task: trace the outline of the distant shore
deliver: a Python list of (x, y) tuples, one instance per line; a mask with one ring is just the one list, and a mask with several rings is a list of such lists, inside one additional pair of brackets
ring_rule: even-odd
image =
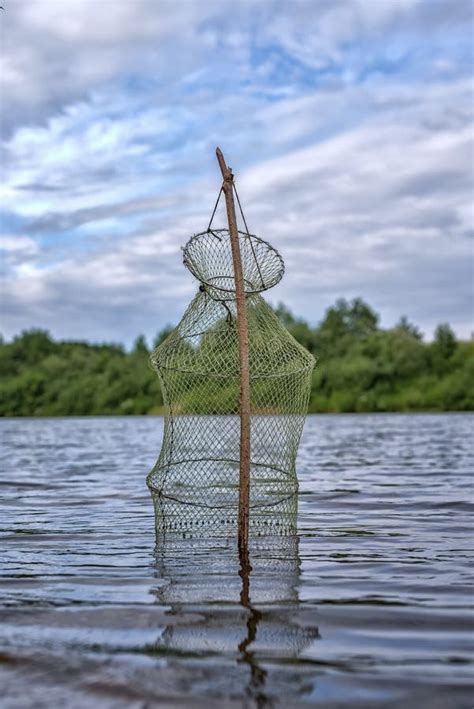
[[(402, 317), (394, 329), (379, 328), (377, 314), (362, 300), (356, 299), (349, 303), (342, 300), (329, 309), (321, 323), (312, 329), (305, 321), (294, 317), (282, 304), (275, 311), (292, 336), (317, 358), (318, 363), (314, 371), (308, 413), (386, 413), (474, 411), (474, 341), (459, 341), (448, 324), (439, 324), (433, 342), (425, 343), (417, 327)], [(9, 342), (0, 341), (0, 416), (162, 415), (165, 409), (158, 377), (148, 362), (151, 349), (143, 336), (138, 337), (130, 352), (118, 344), (92, 344), (85, 342), (56, 341), (44, 330), (28, 330)], [(181, 412), (192, 414), (229, 414), (229, 404), (219, 387), (212, 389), (212, 401), (190, 388), (179, 404)], [(152, 347), (159, 346), (173, 329), (168, 327), (157, 334)]]

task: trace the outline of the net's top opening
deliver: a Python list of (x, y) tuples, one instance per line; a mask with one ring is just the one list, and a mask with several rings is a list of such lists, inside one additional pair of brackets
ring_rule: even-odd
[[(183, 262), (190, 271), (204, 286), (209, 295), (218, 300), (226, 300), (235, 298), (235, 286), (230, 234), (229, 229), (213, 229), (195, 235), (187, 243), (183, 250)], [(239, 239), (244, 287), (247, 295), (264, 291), (276, 285), (282, 278), (284, 271), (284, 262), (277, 250), (272, 247), (269, 243), (254, 235), (239, 231)]]

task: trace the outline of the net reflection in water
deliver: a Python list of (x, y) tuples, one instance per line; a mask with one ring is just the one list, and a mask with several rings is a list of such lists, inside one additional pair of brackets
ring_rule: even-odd
[(170, 606), (170, 618), (180, 617), (180, 623), (171, 622), (156, 642), (156, 649), (171, 655), (202, 657), (212, 655), (228, 658), (231, 663), (219, 681), (222, 694), (242, 696), (242, 687), (246, 687), (245, 694), (259, 706), (270, 706), (276, 693), (290, 696), (303, 691), (303, 676), (286, 672), (284, 681), (274, 677), (268, 682), (268, 663), (274, 655), (292, 660), (319, 635), (315, 625), (306, 626), (297, 618), (299, 570), (298, 539), (296, 532), (296, 496), (294, 496), (292, 513), (288, 507), (282, 515), (279, 534), (263, 534), (256, 526), (250, 536), (248, 549), (239, 554), (233, 528), (223, 527), (220, 535), (169, 533), (157, 535), (156, 562), (161, 584), (155, 591), (157, 604)]

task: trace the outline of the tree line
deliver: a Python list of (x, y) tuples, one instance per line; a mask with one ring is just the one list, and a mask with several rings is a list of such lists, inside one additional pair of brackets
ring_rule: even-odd
[[(295, 338), (318, 358), (318, 364), (313, 373), (309, 412), (474, 411), (474, 341), (458, 341), (449, 324), (439, 324), (432, 342), (425, 342), (418, 328), (403, 317), (395, 327), (383, 330), (379, 325), (379, 318), (372, 308), (359, 297), (349, 302), (341, 299), (328, 309), (322, 321), (315, 327), (296, 317), (282, 303), (274, 311)], [(92, 344), (80, 341), (55, 341), (45, 330), (31, 329), (20, 334), (10, 342), (0, 341), (0, 416), (159, 414), (163, 412), (163, 401), (157, 376), (150, 366), (148, 345), (143, 335), (137, 338), (130, 352), (118, 344)], [(155, 337), (154, 348), (167, 337), (172, 328), (167, 326)]]

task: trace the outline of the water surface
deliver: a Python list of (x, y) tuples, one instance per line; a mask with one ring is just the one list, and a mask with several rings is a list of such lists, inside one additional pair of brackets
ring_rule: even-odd
[(469, 499), (474, 416), (467, 414), (444, 415), (308, 416), (298, 461), (300, 485), (298, 535), (255, 539), (251, 548), (252, 572), (243, 579), (233, 541), (222, 539), (168, 539), (155, 549), (153, 506), (144, 481), (159, 452), (163, 421), (153, 417), (1, 420), (2, 462), (0, 477), (1, 588), (0, 595), (0, 705), (7, 708), (64, 706), (69, 707), (231, 706), (418, 707), (472, 707), (473, 647), (469, 556), (472, 545), (472, 503)]

